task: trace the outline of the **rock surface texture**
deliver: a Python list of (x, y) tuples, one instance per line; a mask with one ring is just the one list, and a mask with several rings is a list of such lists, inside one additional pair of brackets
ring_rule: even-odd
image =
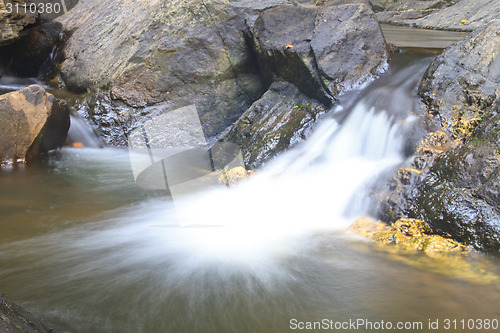
[(6, 333), (12, 332), (35, 333), (48, 333), (53, 332), (51, 328), (47, 327), (40, 318), (27, 311), (21, 307), (12, 303), (0, 294), (0, 331)]
[(499, 0), (369, 0), (377, 14), (378, 19), (382, 22), (400, 25), (407, 25), (420, 28), (424, 28), (444, 30), (471, 31), (486, 25), (492, 20), (498, 18), (498, 9), (500, 5)]
[(500, 250), (500, 119), (499, 111), (500, 93), (500, 21), (496, 20), (472, 33), (466, 39), (451, 46), (433, 61), (423, 79), (419, 91), (431, 114), (436, 116), (438, 130), (428, 135), (417, 150), (412, 168), (401, 170), (391, 191), (387, 210), (390, 218), (394, 220), (400, 217), (412, 217), (424, 220), (438, 233), (452, 235), (455, 239), (481, 250), (498, 254)]
[[(296, 105), (322, 105), (325, 109), (335, 103), (335, 96), (371, 80), (386, 70), (388, 54), (379, 26), (369, 6), (364, 4), (314, 6), (311, 2), (305, 5), (291, 1), (244, 1), (214, 0), (170, 1), (166, 3), (158, 1), (101, 1), (89, 0), (78, 4), (71, 12), (60, 18), (65, 28), (74, 31), (65, 48), (67, 58), (62, 65), (62, 75), (69, 88), (78, 91), (91, 90), (80, 105), (81, 113), (92, 119), (102, 130), (108, 143), (125, 145), (128, 132), (149, 118), (193, 103), (197, 108), (205, 134), (209, 140), (219, 137), (235, 124), (242, 124), (242, 114), (247, 121), (258, 103), (268, 90), (267, 96), (274, 94), (273, 82), (277, 81), (294, 86), (292, 95), (299, 99), (289, 101), (292, 108)], [(292, 140), (292, 132), (300, 132), (305, 123), (283, 119), (288, 113), (278, 112), (275, 116), (279, 122), (300, 127), (281, 135), (283, 142)], [(270, 103), (260, 103), (260, 110), (272, 114)], [(268, 157), (286, 148), (284, 143), (273, 148)], [(251, 160), (254, 166), (263, 162), (265, 158)], [(259, 140), (239, 140), (243, 144), (250, 144)], [(241, 147), (250, 151), (257, 147)], [(263, 133), (252, 133), (257, 137)]]
[(35, 14), (28, 12), (20, 11), (20, 12), (9, 9), (17, 3), (18, 5), (22, 5), (26, 2), (24, 0), (20, 1), (5, 0), (0, 2), (0, 46), (8, 45), (22, 37), (22, 31), (28, 26), (34, 24), (37, 20), (39, 14)]
[(62, 146), (69, 129), (69, 108), (64, 104), (56, 100), (54, 96), (48, 93), (40, 86), (33, 85), (21, 90), (0, 96), (0, 162), (4, 163), (15, 162), (26, 162), (37, 158), (40, 154)]

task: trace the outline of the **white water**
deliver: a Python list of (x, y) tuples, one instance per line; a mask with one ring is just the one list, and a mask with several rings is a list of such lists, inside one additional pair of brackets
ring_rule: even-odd
[[(204, 270), (215, 271), (221, 276), (228, 277), (243, 271), (260, 280), (273, 281), (283, 273), (281, 263), (294, 256), (308, 243), (303, 241), (318, 233), (343, 231), (359, 217), (369, 214), (371, 183), (388, 168), (395, 167), (405, 159), (402, 152), (405, 141), (404, 134), (415, 126), (412, 103), (400, 106), (397, 114), (367, 103), (375, 98), (384, 102), (399, 95), (408, 95), (407, 86), (395, 83), (398, 89), (375, 89), (359, 101), (340, 123), (333, 119), (345, 111), (339, 108), (316, 128), (313, 135), (302, 145), (276, 159), (247, 181), (228, 192), (225, 187), (196, 194), (173, 203), (165, 198), (150, 199), (99, 218), (94, 229), (70, 230), (36, 240), (48, 247), (58, 261), (77, 261), (82, 256), (91, 258), (75, 264), (77, 274), (94, 274), (92, 267), (111, 270), (166, 261), (165, 274), (185, 277)], [(80, 161), (88, 168), (94, 161), (105, 160), (97, 163), (110, 169), (119, 168), (114, 164), (127, 159), (122, 153), (83, 149), (79, 151), (90, 161)], [(109, 170), (100, 177), (106, 182), (113, 181), (113, 170)], [(420, 65), (406, 71), (416, 77), (424, 67)], [(402, 76), (406, 82), (409, 78)]]
[[(42, 175), (47, 184), (41, 198), (24, 193), (22, 199), (41, 203), (39, 207), (32, 203), (29, 209), (36, 213), (15, 213), (4, 215), (9, 220), (37, 218), (37, 223), (53, 229), (15, 242), (0, 247), (0, 277), (5, 289), (36, 311), (45, 315), (62, 331), (75, 332), (228, 332), (243, 331), (276, 332), (287, 331), (287, 320), (300, 314), (309, 320), (323, 315), (345, 320), (354, 313), (376, 315), (380, 297), (385, 297), (384, 288), (376, 289), (386, 280), (378, 265), (348, 249), (343, 232), (357, 217), (371, 213), (373, 184), (385, 181), (385, 171), (396, 167), (406, 158), (403, 153), (410, 133), (417, 133), (415, 85), (427, 65), (427, 60), (390, 75), (367, 90), (354, 106), (335, 110), (321, 122), (307, 141), (271, 162), (246, 182), (232, 190), (213, 190), (173, 203), (166, 197), (149, 197), (135, 187), (126, 151), (114, 149), (64, 149), (60, 158), (53, 160), (50, 175)], [(389, 303), (397, 310), (405, 304), (396, 292)], [(101, 203), (108, 202), (117, 209), (100, 208)], [(63, 195), (62, 204), (53, 199)]]

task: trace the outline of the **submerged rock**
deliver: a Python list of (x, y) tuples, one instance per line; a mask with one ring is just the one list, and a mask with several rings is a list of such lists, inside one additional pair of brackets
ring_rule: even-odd
[(486, 284), (500, 290), (500, 278), (497, 271), (492, 268), (493, 264), (485, 257), (473, 251), (469, 251), (465, 246), (448, 237), (444, 237), (434, 234), (428, 224), (420, 220), (414, 219), (400, 219), (391, 226), (368, 217), (364, 217), (357, 220), (350, 228), (352, 233), (374, 240), (368, 244), (359, 244), (358, 249), (371, 252), (376, 251), (389, 258), (410, 266), (448, 276), (453, 279), (459, 279), (478, 284)]
[(63, 145), (70, 125), (69, 108), (40, 86), (33, 85), (21, 90), (0, 96), (0, 163), (11, 162), (24, 162), (34, 160), (41, 154)]
[(10, 332), (37, 333), (49, 333), (54, 331), (44, 324), (40, 318), (27, 311), (18, 305), (14, 304), (4, 297), (5, 296), (0, 295), (0, 331), (6, 333)]
[(354, 223), (349, 229), (355, 233), (367, 237), (381, 244), (388, 245), (393, 245), (402, 250), (416, 252), (422, 252), (432, 257), (436, 253), (458, 253), (467, 252), (467, 248), (463, 245), (454, 240), (437, 235), (433, 231), (428, 224), (423, 221), (416, 219), (400, 219), (390, 226), (386, 225), (380, 221), (376, 222), (370, 218), (361, 218)]

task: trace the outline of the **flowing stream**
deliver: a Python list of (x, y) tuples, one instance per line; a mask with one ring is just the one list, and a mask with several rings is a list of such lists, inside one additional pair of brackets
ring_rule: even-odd
[[(112, 148), (64, 148), (43, 162), (24, 168), (1, 170), (0, 175), (0, 290), (28, 309), (39, 314), (58, 332), (292, 332), (301, 322), (332, 321), (399, 322), (422, 323), (422, 328), (407, 331), (428, 332), (429, 321), (477, 318), (500, 319), (498, 284), (468, 281), (432, 270), (432, 264), (417, 256), (411, 259), (425, 264), (414, 266), (376, 249), (369, 243), (345, 231), (358, 217), (377, 213), (372, 197), (378, 186), (388, 183), (391, 172), (409, 159), (409, 154), (422, 135), (416, 86), (431, 59), (428, 53), (412, 53), (396, 56), (388, 74), (361, 91), (346, 96), (340, 106), (324, 117), (307, 140), (268, 164), (253, 177), (230, 191), (209, 190), (174, 203), (161, 192), (141, 189), (134, 183), (127, 150)], [(500, 264), (490, 257), (492, 270), (498, 273)], [(361, 332), (373, 331), (365, 325), (356, 328)], [(184, 212), (182, 221), (178, 217), (178, 211)]]

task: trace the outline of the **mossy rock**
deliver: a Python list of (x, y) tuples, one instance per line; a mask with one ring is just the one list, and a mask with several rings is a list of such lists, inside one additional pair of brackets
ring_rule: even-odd
[(416, 219), (401, 219), (390, 225), (373, 219), (369, 217), (363, 217), (351, 224), (350, 231), (358, 235), (363, 236), (375, 242), (358, 244), (361, 251), (378, 252), (389, 259), (417, 268), (477, 284), (488, 284), (500, 290), (500, 277), (491, 262), (484, 256), (476, 252), (470, 251), (462, 244), (452, 239), (433, 234), (432, 230), (426, 222)]
[(468, 252), (467, 248), (463, 245), (452, 239), (433, 234), (433, 231), (426, 222), (416, 219), (400, 219), (390, 226), (386, 225), (380, 221), (376, 222), (370, 218), (361, 218), (354, 223), (349, 229), (355, 233), (367, 237), (383, 245), (393, 245), (404, 251), (417, 252), (422, 252), (431, 256), (435, 253), (464, 253)]

